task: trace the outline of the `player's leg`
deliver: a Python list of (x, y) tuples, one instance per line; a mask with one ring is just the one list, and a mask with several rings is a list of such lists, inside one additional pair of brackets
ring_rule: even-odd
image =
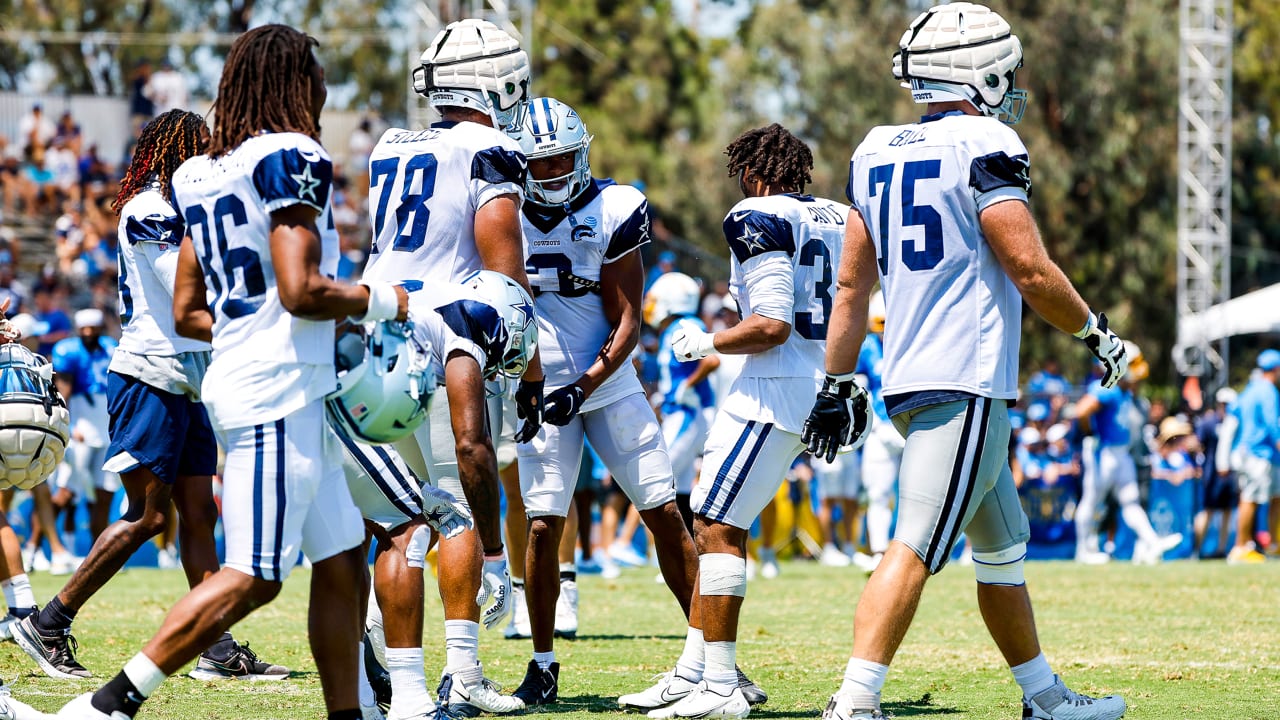
[(526, 554), (527, 532), (527, 519), (520, 492), (518, 461), (514, 460), (508, 465), (500, 469), (499, 474), (506, 503), (506, 513), (504, 518), (506, 543), (508, 550), (508, 557), (514, 560), (509, 563), (512, 580), (513, 595), (511, 600), (514, 605), (511, 621), (504, 631), (504, 636), (508, 639), (521, 639), (530, 636), (529, 621), (525, 595), (523, 558)]
[(579, 597), (577, 583), (577, 567), (575, 553), (577, 547), (579, 514), (577, 509), (576, 492), (571, 498), (569, 508), (565, 517), (558, 547), (558, 563), (560, 588), (555, 611), (554, 633), (557, 638), (575, 639), (578, 628), (578, 611)]
[[(876, 425), (862, 450), (862, 478), (867, 494), (866, 523), (869, 549), (873, 558), (880, 556), (888, 549), (893, 518), (894, 487), (897, 482), (902, 455), (903, 440), (891, 423), (883, 422)], [(874, 563), (864, 563), (864, 569), (874, 569)]]
[(1099, 452), (1096, 435), (1084, 438), (1082, 450), (1082, 485), (1081, 496), (1075, 512), (1075, 520), (1077, 539), (1076, 561), (1088, 564), (1099, 564), (1109, 561), (1109, 556), (1099, 551), (1098, 542), (1098, 515), (1109, 487), (1110, 478), (1102, 473), (1099, 461)]
[(1270, 532), (1271, 542), (1266, 551), (1270, 554), (1280, 553), (1280, 466), (1271, 463), (1269, 495), (1269, 522), (1268, 527)]
[(92, 474), (95, 485), (94, 499), (90, 504), (90, 537), (95, 543), (111, 522), (111, 515), (115, 505), (117, 492), (121, 487), (121, 479), (117, 473), (103, 470), (102, 467), (108, 457), (106, 447), (94, 447), (88, 453), (90, 465), (88, 469)]
[(1136, 469), (1132, 456), (1126, 447), (1105, 447), (1100, 456), (1100, 468), (1114, 477), (1115, 497), (1120, 506), (1122, 519), (1138, 537), (1132, 557), (1135, 563), (1155, 564), (1161, 561), (1166, 550), (1176, 547), (1181, 543), (1182, 533), (1175, 533), (1162, 537), (1154, 529), (1146, 512), (1141, 503), (1140, 491), (1137, 482)]
[(0, 640), (12, 639), (12, 629), (16, 624), (36, 611), (35, 597), (28, 577), (23, 566), (20, 541), (8, 521), (6, 512), (0, 511), (0, 557), (3, 561), (3, 567), (0, 571), (0, 588), (3, 592), (8, 609), (7, 613), (0, 621)]

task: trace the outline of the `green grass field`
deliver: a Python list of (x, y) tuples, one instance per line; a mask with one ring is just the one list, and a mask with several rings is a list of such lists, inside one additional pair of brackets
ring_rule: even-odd
[[(1119, 564), (1095, 568), (1063, 563), (1030, 564), (1027, 572), (1049, 661), (1077, 691), (1122, 693), (1129, 702), (1129, 718), (1159, 719), (1275, 720), (1280, 717), (1280, 563), (1246, 567), (1183, 562), (1148, 568)], [(753, 717), (816, 717), (838, 685), (849, 650), (852, 609), (865, 580), (855, 571), (790, 562), (777, 580), (751, 582), (739, 640), (739, 662), (771, 694), (769, 703), (753, 712)], [(917, 619), (896, 661), (884, 694), (885, 709), (900, 717), (1007, 719), (1019, 717), (1018, 690), (981, 624), (969, 568), (949, 567), (928, 586)], [(649, 569), (639, 569), (612, 581), (583, 576), (580, 640), (559, 643), (561, 703), (541, 713), (572, 716), (621, 715), (612, 699), (647, 685), (651, 676), (667, 669), (682, 648), (684, 624), (676, 605)], [(297, 571), (277, 600), (236, 627), (237, 638), (248, 640), (266, 659), (293, 667), (295, 676), (283, 683), (204, 683), (181, 677), (171, 679), (144, 708), (138, 718), (324, 718), (319, 683), (305, 640), (307, 572)], [(83, 663), (106, 680), (138, 649), (185, 588), (179, 571), (131, 570), (118, 578), (80, 614), (76, 624)], [(18, 697), (43, 710), (54, 711), (73, 695), (95, 688), (100, 680), (73, 682), (46, 679), (15, 645), (0, 652), (0, 672)], [(489, 676), (512, 689), (520, 680), (531, 649), (526, 641), (504, 641), (499, 633), (484, 632), (481, 653)], [(428, 678), (436, 676), (443, 660), (440, 605), (429, 582), (427, 649)], [(34, 577), (38, 599), (44, 600), (57, 590), (59, 578)]]

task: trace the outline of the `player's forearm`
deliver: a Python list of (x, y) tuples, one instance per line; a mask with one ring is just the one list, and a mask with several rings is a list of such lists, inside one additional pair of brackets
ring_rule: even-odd
[(763, 352), (783, 344), (791, 334), (790, 323), (753, 313), (736, 326), (714, 333), (714, 346), (717, 352), (725, 354), (753, 354)]
[(827, 326), (827, 343), (825, 361), (825, 369), (827, 373), (834, 375), (846, 374), (854, 371), (857, 364), (860, 348), (865, 338), (868, 296), (849, 287), (840, 287), (837, 292)]
[(317, 273), (308, 277), (303, 287), (294, 289), (286, 295), (284, 287), (280, 288), (281, 301), (286, 310), (296, 316), (311, 320), (335, 320), (353, 316), (363, 316), (368, 309), (370, 296), (369, 287), (360, 285), (349, 285), (331, 280)]
[(622, 322), (615, 326), (605, 340), (593, 363), (576, 383), (589, 395), (601, 385), (629, 359), (639, 340), (639, 325), (633, 322)]
[(473, 516), (485, 552), (495, 552), (503, 546), (501, 530), (498, 473), (496, 457), (491, 442), (486, 439), (482, 441), (466, 441), (457, 443), (456, 448), (460, 481)]

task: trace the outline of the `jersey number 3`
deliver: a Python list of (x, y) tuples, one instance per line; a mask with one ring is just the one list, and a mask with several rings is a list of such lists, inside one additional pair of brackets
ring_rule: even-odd
[(799, 266), (809, 268), (813, 281), (813, 301), (820, 305), (820, 312), (812, 309), (795, 312), (793, 326), (801, 337), (811, 340), (826, 340), (827, 324), (833, 305), (832, 287), (834, 276), (834, 271), (831, 253), (826, 244), (820, 238), (813, 238), (803, 245), (800, 252)]
[[(924, 232), (924, 248), (919, 250), (915, 239), (905, 238), (901, 242), (903, 264), (911, 271), (931, 270), (939, 264), (944, 256), (944, 246), (941, 214), (931, 205), (916, 205), (915, 200), (917, 180), (941, 178), (941, 161), (937, 159), (904, 162), (900, 198), (903, 229), (910, 227), (922, 227)], [(878, 234), (880, 244), (879, 267), (882, 276), (889, 273), (889, 234), (897, 236), (901, 232), (890, 232), (890, 197), (896, 165), (888, 164), (872, 168), (869, 175), (869, 193), (872, 198), (880, 194)]]
[[(432, 154), (422, 154), (408, 158), (403, 167), (404, 176), (400, 198), (395, 210), (397, 233), (391, 249), (398, 251), (413, 251), (424, 245), (430, 213), (427, 203), (434, 194), (438, 164), (437, 160)], [(393, 157), (372, 161), (370, 168), (370, 188), (378, 188), (378, 197), (374, 219), (374, 235), (372, 253), (380, 252), (377, 242), (382, 235), (390, 198), (400, 166), (400, 157)], [(420, 174), (420, 179), (415, 192), (415, 181)]]

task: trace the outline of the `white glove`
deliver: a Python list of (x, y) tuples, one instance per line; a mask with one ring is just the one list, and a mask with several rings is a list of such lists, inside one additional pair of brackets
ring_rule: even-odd
[(686, 362), (703, 358), (716, 352), (713, 342), (714, 334), (683, 326), (676, 329), (672, 336), (671, 346), (673, 353), (678, 360)]
[(1123, 343), (1119, 337), (1108, 328), (1108, 322), (1104, 312), (1096, 317), (1091, 312), (1084, 327), (1074, 335), (1083, 341), (1094, 356), (1103, 365), (1104, 371), (1101, 383), (1104, 388), (1111, 388), (1124, 376), (1128, 368), (1129, 360)]
[[(485, 555), (482, 579), (482, 585), (477, 595), (477, 603), (482, 609), (482, 623), (487, 628), (492, 629), (500, 625), (514, 609), (511, 602), (512, 592), (511, 580), (505, 551), (493, 556)], [(485, 605), (490, 599), (494, 601), (486, 609)]]
[(681, 382), (677, 387), (674, 394), (674, 400), (679, 405), (693, 408), (697, 408), (701, 406), (701, 401), (694, 387), (686, 382)]
[(468, 510), (458, 503), (455, 497), (447, 491), (426, 484), (422, 489), (422, 501), (423, 513), (428, 525), (444, 539), (452, 538), (460, 533), (473, 527), (473, 520)]

